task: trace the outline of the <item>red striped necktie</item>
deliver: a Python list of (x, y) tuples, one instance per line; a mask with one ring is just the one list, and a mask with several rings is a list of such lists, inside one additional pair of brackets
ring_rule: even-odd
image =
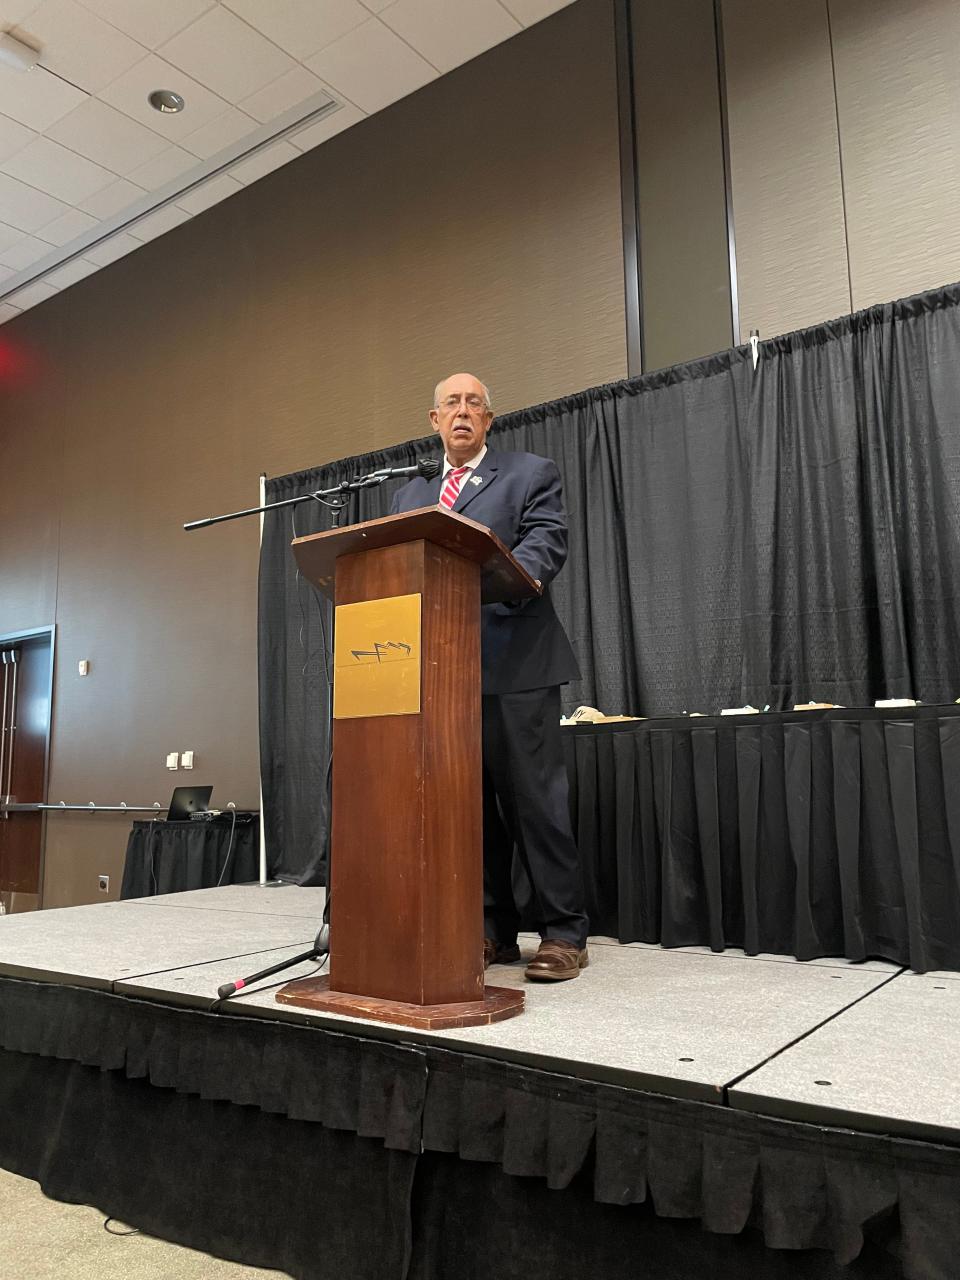
[(448, 509), (452, 509), (455, 503), (465, 476), (470, 468), (466, 467), (450, 468), (444, 481), (439, 500), (440, 505)]

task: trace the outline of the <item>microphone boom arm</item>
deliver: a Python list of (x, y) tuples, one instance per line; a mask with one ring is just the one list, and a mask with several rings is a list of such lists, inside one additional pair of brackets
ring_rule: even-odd
[(186, 532), (223, 522), (292, 506), (304, 502), (314, 500), (322, 502), (340, 497), (342, 506), (348, 493), (364, 488), (376, 486), (391, 478), (419, 474), (428, 479), (436, 475), (440, 468), (440, 463), (434, 458), (423, 458), (416, 465), (407, 467), (383, 468), (363, 476), (358, 476), (325, 490), (315, 491), (292, 498), (189, 522), (182, 525)]

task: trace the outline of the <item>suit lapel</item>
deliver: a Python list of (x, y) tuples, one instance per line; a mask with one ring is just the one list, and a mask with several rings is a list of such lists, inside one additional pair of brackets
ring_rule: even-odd
[(497, 472), (497, 463), (496, 454), (488, 448), (488, 451), (477, 468), (468, 476), (463, 484), (453, 507), (454, 512), (462, 512), (477, 495), (481, 491), (487, 489), (495, 481)]

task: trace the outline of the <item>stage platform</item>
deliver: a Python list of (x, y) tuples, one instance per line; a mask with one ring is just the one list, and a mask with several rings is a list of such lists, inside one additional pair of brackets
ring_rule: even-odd
[[(7, 1060), (18, 1054), (76, 1064), (224, 1105), (230, 1102), (375, 1138), (414, 1157), (430, 1149), (501, 1166), (506, 1173), (542, 1174), (549, 1186), (564, 1187), (590, 1162), (595, 1200), (627, 1205), (653, 1198), (659, 1217), (695, 1217), (710, 1231), (733, 1234), (755, 1225), (774, 1249), (828, 1248), (852, 1269), (801, 1271), (795, 1253), (789, 1269), (755, 1274), (908, 1276), (913, 1280), (947, 1280), (959, 1252), (956, 1226), (941, 1236), (938, 1223), (960, 1187), (960, 1091), (956, 1086), (960, 1025), (960, 972), (916, 974), (884, 961), (800, 960), (590, 939), (591, 964), (574, 983), (525, 984), (522, 965), (492, 967), (487, 981), (526, 990), (526, 1013), (509, 1021), (482, 1027), (427, 1032), (279, 1005), (276, 979), (220, 1004), (215, 994), (220, 985), (309, 948), (319, 927), (324, 890), (232, 884), (221, 888), (8, 917), (0, 921), (0, 1040)], [(356, 1077), (376, 1075), (373, 1111), (360, 1097), (356, 1119), (329, 1123), (303, 1100), (278, 1100), (279, 1084), (257, 1085), (257, 1066), (239, 1083), (211, 1086), (206, 1067), (229, 1042), (231, 1054), (269, 1056), (355, 1053)], [(307, 1276), (293, 1258), (201, 1236), (200, 1247)], [(892, 1219), (883, 1270), (861, 1271), (853, 1261), (872, 1225)], [(511, 1104), (518, 1097), (515, 1129), (534, 1122), (541, 1151), (511, 1160)], [(906, 1167), (930, 1187), (921, 1227), (911, 1223)], [(795, 1192), (804, 1223), (774, 1220)], [(797, 1183), (777, 1210), (773, 1182), (786, 1176)], [(690, 1134), (696, 1134), (697, 1188), (685, 1185), (691, 1178)], [(482, 1135), (495, 1119), (501, 1133), (494, 1152)], [(318, 970), (309, 962), (282, 975), (283, 982)], [(18, 1164), (13, 1147), (0, 1141), (0, 1161)], [(775, 1175), (772, 1150), (792, 1153)], [(307, 1029), (334, 1035), (284, 1040)], [(455, 1074), (458, 1101), (442, 1101)], [(521, 938), (523, 955), (533, 954), (537, 939)], [(668, 1171), (672, 1148), (685, 1172)], [(185, 1237), (176, 1224), (162, 1223), (173, 1239)], [(488, 1113), (471, 1128), (471, 1107)], [(551, 1123), (567, 1136), (553, 1142)]]

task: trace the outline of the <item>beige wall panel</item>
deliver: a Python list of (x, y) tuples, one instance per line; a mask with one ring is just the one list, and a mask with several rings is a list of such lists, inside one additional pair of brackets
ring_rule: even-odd
[(860, 308), (960, 280), (960, 5), (951, 0), (830, 0), (854, 308)]
[(723, 7), (732, 183), (738, 272), (741, 336), (745, 341), (751, 328), (768, 337), (825, 320), (850, 311), (840, 167), (828, 24), (824, 0), (724, 0)]
[(645, 367), (650, 370), (696, 358), (731, 346), (732, 338), (722, 143), (713, 0), (675, 0), (670, 4), (633, 0), (633, 13)]
[[(47, 814), (42, 908), (47, 909), (119, 899), (130, 820), (119, 814), (85, 814), (70, 812), (63, 814)], [(103, 873), (110, 877), (108, 894), (99, 891), (98, 878)], [(169, 787), (165, 787), (163, 805), (169, 801)]]
[[(55, 592), (58, 647), (49, 796), (57, 802), (166, 803), (175, 782), (210, 783), (216, 805), (256, 806), (258, 770), (256, 663), (257, 523), (249, 519), (186, 535), (182, 521), (256, 504), (258, 473), (275, 475), (422, 435), (435, 379), (467, 365), (489, 380), (499, 409), (517, 408), (626, 375), (613, 17), (606, 0), (583, 0), (4, 326), (4, 340), (30, 340), (44, 375), (17, 389), (0, 380), (0, 417), (19, 465), (16, 500), (0, 510), (0, 627), (52, 622)], [(119, 873), (129, 825), (123, 818), (53, 815), (47, 825), (45, 904), (98, 900), (96, 874)], [(167, 751), (195, 750), (193, 773), (166, 772)], [(90, 659), (90, 676), (77, 675), (79, 658)]]

